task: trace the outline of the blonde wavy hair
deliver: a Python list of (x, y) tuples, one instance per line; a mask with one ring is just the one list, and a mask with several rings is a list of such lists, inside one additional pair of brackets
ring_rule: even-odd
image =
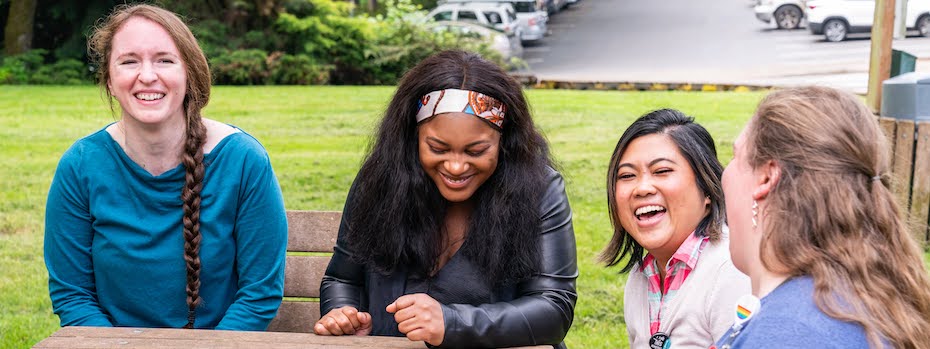
[(770, 270), (795, 276), (809, 275), (814, 279), (816, 305), (828, 315), (839, 320), (862, 324), (871, 347), (882, 347), (885, 343), (897, 348), (930, 348), (930, 284), (919, 247), (910, 234), (889, 187), (890, 151), (885, 137), (869, 109), (855, 95), (824, 87), (804, 87), (773, 92), (762, 100), (749, 126), (747, 152), (750, 164), (755, 168), (770, 160), (778, 164), (782, 173), (767, 199), (761, 246), (762, 264)]

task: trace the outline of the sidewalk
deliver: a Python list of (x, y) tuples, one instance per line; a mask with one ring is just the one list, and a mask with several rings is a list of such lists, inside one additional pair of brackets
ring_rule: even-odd
[[(670, 90), (689, 91), (745, 91), (806, 85), (822, 85), (846, 90), (863, 95), (867, 93), (869, 60), (858, 60), (825, 67), (816, 63), (802, 66), (773, 66), (763, 71), (755, 70), (732, 70), (723, 75), (712, 72), (690, 72), (681, 74), (684, 78), (673, 78), (676, 74), (667, 71), (663, 74), (658, 72), (626, 72), (625, 78), (607, 77), (587, 71), (581, 71), (566, 75), (539, 76), (529, 71), (511, 73), (527, 87), (547, 89), (612, 90), (666, 91)], [(917, 58), (914, 71), (930, 73), (930, 56)]]
[[(808, 74), (788, 75), (781, 77), (754, 79), (740, 80), (738, 83), (749, 85), (756, 85), (778, 87), (787, 87), (803, 85), (823, 85), (848, 90), (858, 94), (866, 95), (869, 75), (867, 69), (863, 71), (825, 73), (814, 73)], [(930, 74), (930, 57), (917, 59), (915, 66), (915, 72), (927, 73)]]

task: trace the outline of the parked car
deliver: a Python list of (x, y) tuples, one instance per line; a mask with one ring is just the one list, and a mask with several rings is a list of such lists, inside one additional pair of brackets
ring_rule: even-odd
[(542, 0), (543, 3), (548, 14), (551, 15), (555, 14), (559, 12), (568, 5), (568, 0)]
[[(849, 33), (870, 33), (873, 24), (875, 5), (875, 1), (869, 0), (809, 0), (807, 4), (808, 26), (811, 32), (816, 35), (823, 35), (827, 41), (835, 42), (844, 41)], [(922, 36), (930, 37), (930, 0), (909, 0), (907, 4), (905, 23), (908, 30), (915, 30)]]
[(517, 20), (517, 24), (520, 28), (521, 35), (520, 39), (525, 42), (530, 41), (534, 41), (542, 39), (547, 33), (548, 14), (545, 9), (544, 4), (535, 0), (448, 0), (439, 2), (440, 4), (459, 3), (488, 3), (492, 4), (499, 3), (510, 3), (515, 12)]
[(804, 18), (805, 0), (760, 0), (754, 8), (755, 15), (760, 20), (766, 23), (771, 23), (773, 19), (778, 28), (783, 29), (795, 29), (799, 28)]
[(436, 21), (448, 21), (471, 22), (498, 29), (508, 35), (515, 35), (518, 39), (522, 37), (522, 31), (520, 27), (517, 23), (517, 18), (513, 6), (508, 2), (455, 2), (441, 4), (427, 14), (427, 18)]
[(501, 54), (506, 61), (512, 58), (521, 58), (523, 54), (523, 48), (520, 39), (514, 35), (509, 35), (498, 29), (478, 24), (473, 22), (451, 21), (435, 21), (426, 25), (435, 32), (442, 32), (447, 31), (461, 36), (473, 38), (485, 41), (495, 50)]

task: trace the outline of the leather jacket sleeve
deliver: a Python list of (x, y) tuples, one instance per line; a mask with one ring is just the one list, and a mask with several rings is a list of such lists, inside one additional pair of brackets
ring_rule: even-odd
[(499, 347), (537, 345), (560, 345), (573, 322), (574, 308), (577, 297), (575, 283), (578, 273), (571, 209), (564, 189), (564, 182), (557, 172), (551, 170), (548, 187), (541, 203), (541, 223), (539, 235), (540, 257), (540, 273), (520, 283), (517, 287), (517, 295), (514, 300), (476, 306), (459, 304), (442, 304), (445, 329), (444, 341), (439, 347)]
[[(362, 311), (367, 311), (367, 309), (361, 309), (361, 298), (365, 288), (365, 267), (352, 261), (352, 252), (346, 248), (346, 243), (344, 239), (344, 232), (348, 229), (347, 218), (351, 213), (344, 208), (336, 244), (334, 248), (334, 253), (323, 276), (320, 291), (320, 307), (321, 317), (333, 309), (345, 306), (351, 306)], [(353, 198), (354, 184), (348, 195), (347, 203)]]

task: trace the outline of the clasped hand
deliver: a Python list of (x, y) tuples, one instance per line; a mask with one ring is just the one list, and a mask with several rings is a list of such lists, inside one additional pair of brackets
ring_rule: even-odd
[[(440, 303), (428, 295), (420, 293), (401, 296), (386, 307), (386, 311), (393, 314), (399, 331), (412, 341), (423, 341), (435, 346), (440, 345), (444, 338), (444, 319)], [(371, 332), (372, 320), (370, 313), (360, 312), (354, 307), (346, 306), (331, 310), (314, 325), (314, 332), (318, 335), (342, 335), (346, 334), (367, 335)]]

